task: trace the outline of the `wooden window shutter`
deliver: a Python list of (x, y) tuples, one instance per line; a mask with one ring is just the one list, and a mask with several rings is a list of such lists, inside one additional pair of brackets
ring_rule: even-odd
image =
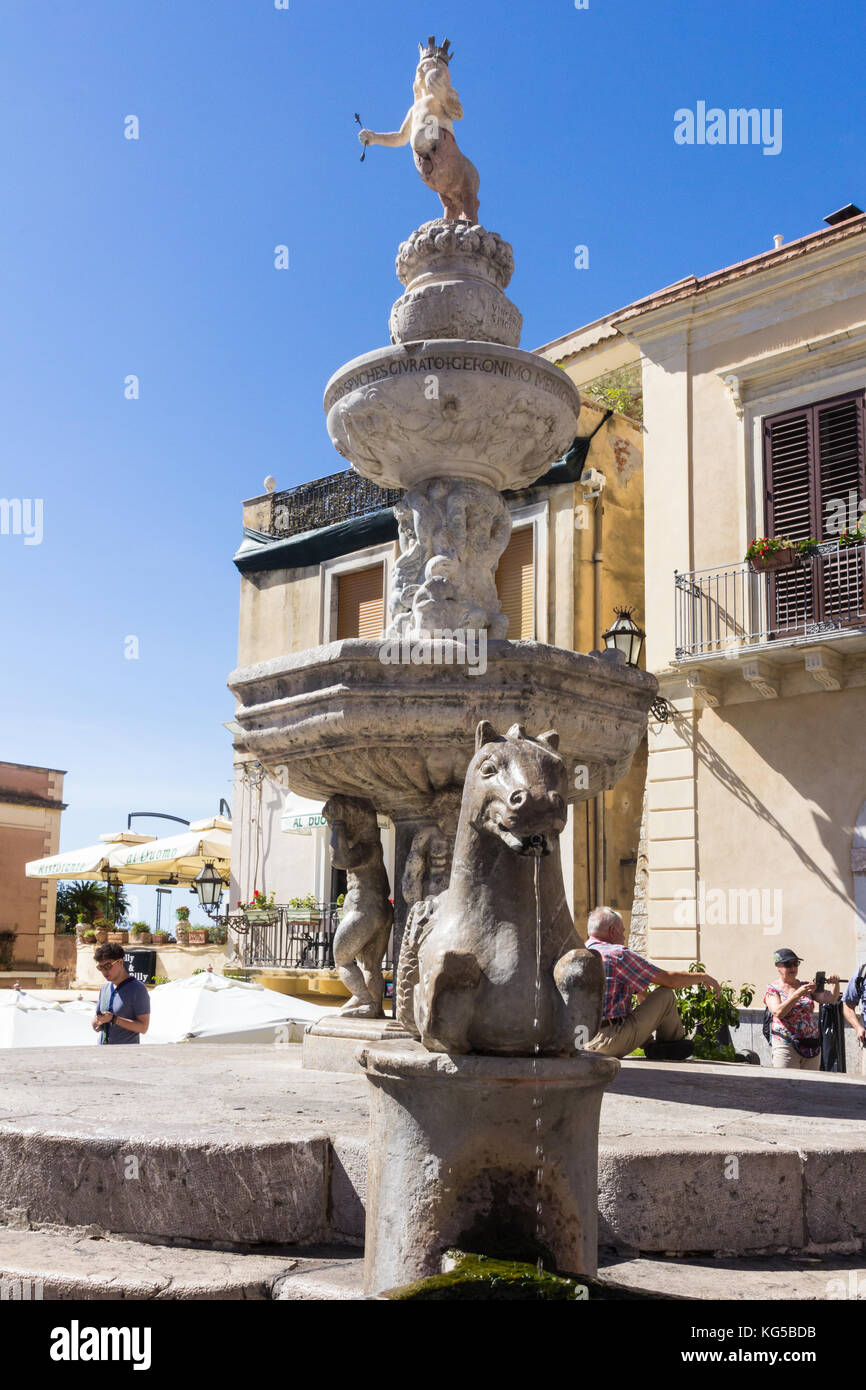
[(382, 565), (376, 565), (365, 569), (338, 575), (337, 619), (337, 639), (358, 638), (376, 639), (382, 636), (384, 615), (383, 596), (384, 573)]
[[(866, 442), (864, 438), (864, 392), (859, 392), (770, 418), (764, 423), (764, 452), (766, 495), (766, 535), (800, 540), (812, 536), (819, 542), (835, 540), (836, 532), (828, 529), (828, 521), (838, 525), (839, 504), (866, 498)], [(834, 559), (824, 559), (819, 566), (778, 573), (770, 581), (771, 607), (777, 629), (792, 630), (806, 623), (862, 613), (866, 594), (861, 560), (841, 553)]]
[(521, 638), (534, 639), (534, 562), (533, 525), (527, 525), (513, 531), (509, 542), (500, 560), (496, 574), (496, 585), (502, 608), (509, 620), (509, 625), (506, 636), (511, 640)]

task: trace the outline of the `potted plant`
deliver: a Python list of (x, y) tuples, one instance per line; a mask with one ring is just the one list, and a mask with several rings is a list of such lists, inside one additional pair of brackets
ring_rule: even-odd
[(114, 931), (109, 929), (107, 938), (108, 942), (115, 944), (120, 944), (127, 945), (129, 942), (129, 930), (115, 927)]
[(170, 940), (170, 934), (164, 931), (158, 931), (153, 934), (153, 943), (159, 946), (167, 944)]
[(191, 946), (203, 946), (208, 944), (208, 928), (199, 924), (190, 926), (188, 930), (188, 944)]
[(224, 945), (227, 940), (227, 930), (225, 926), (214, 926), (209, 929), (209, 937), (211, 944), (218, 945)]
[(151, 944), (152, 938), (148, 923), (141, 921), (133, 923), (130, 930), (130, 934), (134, 939), (134, 943), (140, 945)]
[(76, 931), (79, 941), (84, 939), (92, 924), (84, 913), (78, 913), (76, 923)]
[(178, 907), (175, 911), (175, 915), (179, 925), (182, 925), (189, 922), (190, 910), (188, 907)]
[(111, 920), (103, 917), (97, 917), (93, 923), (96, 935), (96, 940), (98, 944), (105, 944), (109, 938), (109, 932), (113, 931), (114, 925)]
[(812, 554), (817, 545), (811, 538), (805, 542), (795, 542), (787, 537), (775, 538), (761, 537), (755, 539), (748, 547), (745, 558), (754, 574), (791, 568), (800, 564), (804, 554)]
[(310, 893), (302, 897), (289, 898), (287, 906), (289, 910), (287, 914), (289, 920), (293, 922), (308, 922), (321, 919), (321, 913), (317, 900), (314, 894)]
[(189, 928), (181, 922), (179, 922), (176, 931), (176, 935), (177, 943), (181, 946), (188, 946)]
[(336, 899), (336, 906), (337, 910), (335, 915), (339, 922), (342, 918), (344, 910), (345, 894), (341, 892)]
[(248, 923), (265, 922), (273, 920), (277, 914), (274, 904), (274, 894), (272, 893), (266, 896), (258, 890), (254, 890), (252, 899), (246, 903), (239, 900), (237, 906), (242, 910), (245, 919)]
[(97, 943), (97, 933), (95, 929), (91, 927), (83, 933), (83, 940), (85, 944), (95, 946)]
[[(754, 996), (754, 985), (743, 984), (737, 992), (729, 982), (723, 982), (718, 1000), (712, 990), (702, 985), (697, 985), (676, 991), (678, 1011), (687, 1037), (694, 1035), (694, 1055), (697, 1060), (734, 1062), (741, 1060), (729, 1040), (729, 1028), (737, 1026), (740, 1020), (737, 1005), (748, 1008)], [(700, 973), (706, 970), (702, 962), (692, 962), (689, 967), (689, 973)]]

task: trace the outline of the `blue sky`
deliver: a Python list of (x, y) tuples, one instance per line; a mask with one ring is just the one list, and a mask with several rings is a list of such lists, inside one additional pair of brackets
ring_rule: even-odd
[[(396, 129), (409, 105), (417, 41), (434, 29), (455, 48), (452, 77), (467, 112), (457, 137), (481, 172), (481, 221), (514, 244), (517, 270), (509, 292), (524, 313), (524, 347), (534, 347), (689, 273), (703, 274), (815, 229), (834, 208), (862, 199), (862, 6), (841, 0), (823, 6), (791, 0), (637, 3), (633, 0), (556, 0), (423, 4), (410, 0), (293, 0), (281, 11), (269, 0), (5, 0), (0, 11), (0, 157), (3, 332), (0, 342), (0, 498), (43, 499), (42, 544), (0, 534), (1, 758), (69, 769), (62, 844), (69, 848), (125, 823), (127, 810), (156, 809), (191, 818), (212, 813), (230, 790), (230, 698), (224, 679), (235, 664), (239, 578), (230, 560), (240, 538), (240, 505), (272, 473), (281, 488), (340, 469), (320, 409), (324, 382), (343, 361), (387, 342), (387, 313), (399, 290), (392, 265), (398, 242), (439, 208), (415, 174), (408, 151), (373, 148), (360, 165), (354, 111), (374, 129)], [(673, 139), (675, 109), (707, 106), (782, 108), (784, 145), (776, 157), (753, 146), (678, 146)], [(574, 245), (589, 247), (589, 270), (574, 270)], [(289, 246), (289, 270), (274, 269), (275, 245)], [(139, 400), (124, 399), (124, 379), (139, 377)], [(124, 139), (126, 116), (138, 116), (140, 139)], [(127, 637), (138, 638), (139, 659), (124, 658)]]

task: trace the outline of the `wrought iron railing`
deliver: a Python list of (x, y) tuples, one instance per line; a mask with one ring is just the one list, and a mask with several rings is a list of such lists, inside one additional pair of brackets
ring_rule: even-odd
[(675, 574), (675, 643), (677, 659), (717, 653), (733, 653), (742, 648), (761, 644), (837, 634), (866, 628), (866, 541), (843, 547), (835, 541), (822, 544), (814, 555), (802, 558), (793, 568), (753, 574), (747, 564)]
[(287, 537), (315, 530), (390, 507), (403, 495), (402, 489), (383, 489), (350, 469), (345, 471), (303, 484), (293, 489), (274, 493), (272, 497), (269, 531), (274, 537)]
[[(236, 913), (226, 920), (233, 939), (237, 944), (237, 955), (242, 966), (254, 968), (273, 967), (301, 969), (334, 969), (333, 941), (339, 922), (340, 909), (336, 903), (319, 903), (316, 909), (301, 913), (285, 905), (275, 905), (266, 921), (254, 922)], [(390, 953), (385, 964), (391, 966)]]

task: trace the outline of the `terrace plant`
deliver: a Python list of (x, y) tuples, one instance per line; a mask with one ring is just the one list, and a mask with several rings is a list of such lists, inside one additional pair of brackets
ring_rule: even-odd
[[(676, 991), (677, 1006), (687, 1037), (694, 1035), (695, 1057), (701, 1060), (718, 1061), (734, 1061), (736, 1055), (734, 1046), (718, 1042), (719, 1036), (726, 1028), (736, 1027), (740, 1021), (737, 1005), (748, 1008), (754, 997), (755, 985), (745, 983), (737, 990), (728, 982), (723, 982), (720, 997), (716, 998), (714, 991), (702, 985), (696, 985)], [(689, 973), (705, 973), (705, 965), (699, 961), (689, 964)]]

